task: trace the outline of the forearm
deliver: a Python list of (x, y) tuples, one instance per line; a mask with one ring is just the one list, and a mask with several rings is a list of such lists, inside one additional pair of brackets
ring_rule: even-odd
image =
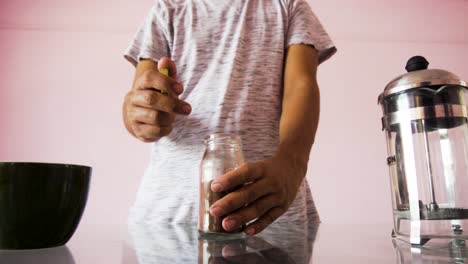
[(280, 123), (280, 142), (277, 154), (292, 161), (298, 167), (305, 170), (307, 166), (311, 149), (314, 142), (315, 136), (319, 121), (320, 103), (320, 94), (316, 78), (318, 63), (318, 53), (313, 47), (304, 45), (293, 45), (288, 49), (286, 57), (284, 75), (284, 90), (282, 106), (283, 108)]
[(310, 151), (314, 142), (315, 136), (319, 121), (320, 101), (320, 95), (317, 83), (314, 79), (312, 81), (296, 83), (291, 87), (290, 92), (284, 95), (283, 102), (283, 110), (280, 122), (280, 143), (278, 149), (278, 153), (292, 159), (302, 167), (306, 168), (309, 159)]

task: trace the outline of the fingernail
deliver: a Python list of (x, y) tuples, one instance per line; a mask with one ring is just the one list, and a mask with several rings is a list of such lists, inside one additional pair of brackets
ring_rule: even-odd
[(229, 219), (225, 222), (224, 226), (226, 228), (224, 229), (231, 230), (237, 227), (237, 222), (233, 219)]
[(212, 191), (217, 192), (221, 191), (222, 185), (217, 182), (212, 182), (211, 187)]
[(250, 227), (246, 229), (245, 233), (248, 235), (253, 235), (255, 233), (255, 229), (251, 227)]
[(183, 92), (183, 86), (180, 84), (175, 84), (173, 87), (174, 91), (178, 94), (184, 93)]
[(190, 105), (186, 104), (183, 106), (183, 111), (187, 114), (189, 114), (190, 113), (192, 109)]
[(222, 213), (222, 211), (220, 207), (212, 207), (214, 208), (210, 208), (210, 213), (214, 216), (220, 216)]

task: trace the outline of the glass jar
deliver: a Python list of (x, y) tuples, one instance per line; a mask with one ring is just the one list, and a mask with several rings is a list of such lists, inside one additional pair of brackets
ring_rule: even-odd
[(200, 192), (199, 215), (199, 223), (198, 228), (201, 233), (210, 234), (210, 233), (215, 234), (238, 233), (242, 231), (242, 228), (233, 232), (226, 231), (222, 226), (223, 217), (216, 217), (211, 215), (209, 211), (211, 206), (217, 201), (229, 193), (235, 190), (220, 192), (213, 192), (211, 189), (211, 183), (218, 178), (231, 170), (237, 168), (244, 163), (244, 158), (240, 139), (238, 136), (218, 134), (214, 134), (205, 140), (205, 152), (200, 167)]

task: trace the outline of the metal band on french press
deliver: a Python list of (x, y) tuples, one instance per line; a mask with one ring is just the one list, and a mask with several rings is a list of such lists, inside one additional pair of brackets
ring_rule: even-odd
[(444, 118), (461, 117), (468, 118), (468, 107), (461, 105), (436, 105), (434, 106), (430, 106), (413, 108), (397, 111), (384, 116), (382, 121), (384, 126), (385, 127), (396, 124), (409, 121), (425, 119), (438, 118)]

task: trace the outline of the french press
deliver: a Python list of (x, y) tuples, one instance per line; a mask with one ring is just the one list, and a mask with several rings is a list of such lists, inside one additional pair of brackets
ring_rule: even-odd
[(393, 235), (412, 244), (424, 245), (428, 241), (435, 238), (458, 239), (468, 239), (468, 178), (468, 85), (453, 73), (438, 69), (428, 69), (429, 62), (423, 57), (415, 56), (408, 60), (406, 67), (407, 72), (391, 81), (379, 96), (378, 101), (383, 110), (382, 127), (386, 134), (387, 148), (392, 196), (394, 225)]

